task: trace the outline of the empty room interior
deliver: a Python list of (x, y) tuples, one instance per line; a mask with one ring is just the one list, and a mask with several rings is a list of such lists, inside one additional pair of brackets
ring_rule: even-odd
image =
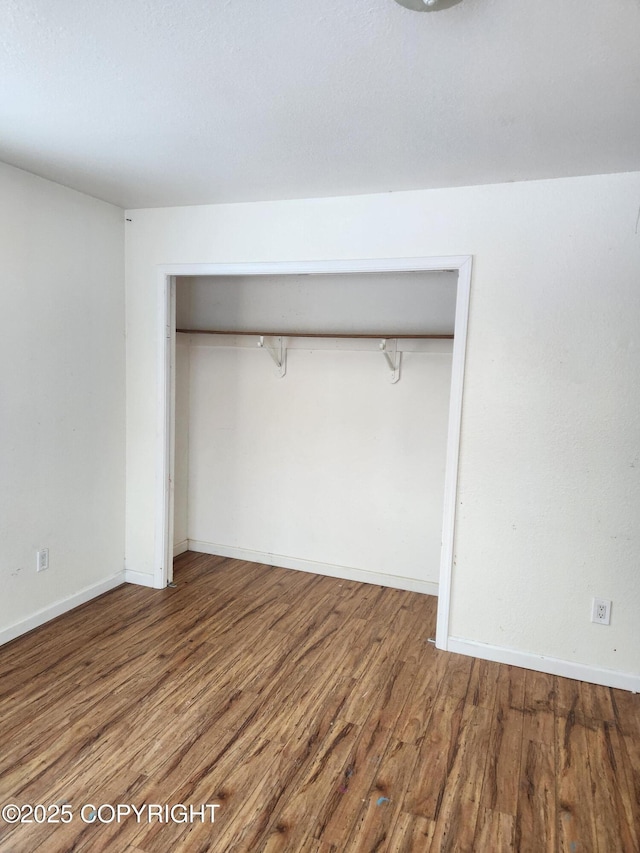
[(0, 851), (10, 853), (228, 853), (411, 853), (640, 852), (640, 4), (616, 0), (587, 7), (578, 0), (339, 0), (253, 2), (32, 0), (0, 8), (0, 254), (5, 312), (0, 390)]

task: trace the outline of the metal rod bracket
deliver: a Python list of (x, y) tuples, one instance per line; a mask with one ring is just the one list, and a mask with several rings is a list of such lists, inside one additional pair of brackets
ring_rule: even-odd
[(275, 346), (265, 342), (265, 336), (260, 334), (257, 346), (266, 350), (272, 359), (277, 369), (278, 375), (282, 378), (286, 373), (286, 360), (287, 350), (284, 346), (282, 336), (278, 336), (273, 338)]
[(397, 349), (397, 340), (383, 338), (380, 343), (379, 347), (385, 357), (391, 372), (391, 376), (390, 380), (392, 384), (397, 383), (400, 377), (400, 368), (402, 352)]

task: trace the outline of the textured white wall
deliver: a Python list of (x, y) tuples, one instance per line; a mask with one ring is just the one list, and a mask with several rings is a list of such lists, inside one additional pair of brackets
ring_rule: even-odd
[[(640, 673), (640, 536), (637, 520), (640, 515), (640, 281), (640, 239), (636, 226), (640, 196), (640, 173), (633, 173), (537, 182), (330, 199), (134, 211), (127, 226), (128, 436), (128, 502), (127, 559), (130, 569), (153, 572), (156, 403), (156, 265), (164, 263), (231, 262), (474, 254), (462, 435), (450, 632), (457, 637), (629, 673)], [(613, 619), (609, 629), (589, 623), (590, 598), (593, 594), (613, 599)]]
[[(2, 473), (0, 480), (0, 630), (8, 629), (43, 610), (123, 571), (124, 556), (125, 398), (123, 210), (20, 171), (0, 164), (0, 260), (4, 318), (0, 347), (3, 368), (0, 382)], [(36, 575), (36, 549), (50, 548), (50, 569)]]

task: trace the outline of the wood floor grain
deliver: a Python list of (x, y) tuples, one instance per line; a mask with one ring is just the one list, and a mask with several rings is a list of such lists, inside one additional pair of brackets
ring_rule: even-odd
[[(109, 853), (204, 853), (208, 851), (319, 853), (442, 853), (446, 851), (607, 853), (640, 851), (640, 696), (442, 652), (427, 641), (435, 632), (436, 600), (423, 595), (187, 552), (175, 561), (176, 588), (159, 591), (130, 586), (121, 587), (0, 649), (0, 806), (36, 804), (53, 807), (46, 815), (73, 814), (69, 823), (45, 823), (23, 810), (30, 823), (0, 822), (1, 853)], [(149, 807), (217, 805), (215, 820), (180, 820), (182, 813), (148, 812)], [(113, 812), (117, 804), (138, 809), (139, 815)]]

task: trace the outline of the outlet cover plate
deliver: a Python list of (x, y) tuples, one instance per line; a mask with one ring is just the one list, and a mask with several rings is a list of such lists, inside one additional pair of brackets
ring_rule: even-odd
[(593, 598), (591, 621), (598, 624), (610, 625), (611, 617), (611, 608), (612, 604), (611, 600), (597, 598)]

